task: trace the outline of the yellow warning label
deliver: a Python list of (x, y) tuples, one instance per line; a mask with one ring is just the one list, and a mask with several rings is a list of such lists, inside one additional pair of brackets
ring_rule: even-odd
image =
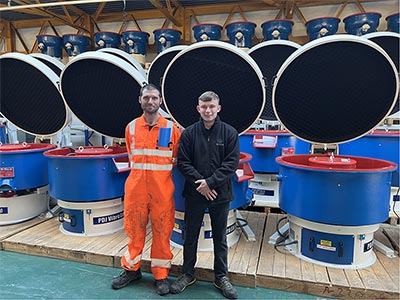
[(320, 245), (325, 246), (331, 247), (332, 245), (332, 241), (324, 240), (320, 240)]

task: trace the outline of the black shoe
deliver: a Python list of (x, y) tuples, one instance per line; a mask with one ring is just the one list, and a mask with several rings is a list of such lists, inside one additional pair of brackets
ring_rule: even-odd
[(220, 290), (224, 297), (228, 298), (229, 299), (236, 299), (238, 298), (238, 294), (236, 289), (233, 287), (228, 278), (228, 277), (225, 276), (221, 278), (215, 280), (214, 285), (216, 288)]
[(155, 282), (155, 289), (157, 294), (162, 296), (168, 294), (170, 291), (170, 285), (166, 277), (165, 279), (157, 280)]
[(142, 278), (141, 270), (139, 269), (136, 271), (131, 271), (123, 270), (119, 276), (115, 277), (112, 281), (112, 288), (115, 289), (119, 289), (124, 287), (131, 283), (133, 281), (138, 280)]
[(176, 294), (183, 292), (186, 288), (187, 287), (195, 283), (196, 282), (196, 278), (193, 276), (185, 273), (185, 274), (180, 275), (176, 281), (171, 285), (170, 290), (171, 293)]

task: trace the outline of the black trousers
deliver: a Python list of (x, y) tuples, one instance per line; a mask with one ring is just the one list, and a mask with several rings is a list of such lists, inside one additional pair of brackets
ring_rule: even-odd
[(184, 253), (183, 272), (194, 276), (194, 269), (197, 259), (197, 252), (199, 235), (205, 212), (207, 208), (211, 221), (214, 255), (214, 274), (216, 279), (227, 275), (228, 271), (227, 258), (228, 253), (227, 238), (227, 220), (230, 206), (230, 202), (217, 203), (212, 201), (193, 199), (185, 199), (185, 221), (184, 244)]

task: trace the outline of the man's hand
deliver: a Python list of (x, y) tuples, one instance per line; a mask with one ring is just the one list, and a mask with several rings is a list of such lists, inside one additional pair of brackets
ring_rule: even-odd
[(194, 182), (197, 184), (199, 184), (199, 186), (195, 189), (204, 196), (205, 196), (207, 200), (211, 201), (215, 200), (218, 194), (217, 193), (214, 189), (212, 190), (209, 188), (207, 184), (205, 179), (200, 179)]

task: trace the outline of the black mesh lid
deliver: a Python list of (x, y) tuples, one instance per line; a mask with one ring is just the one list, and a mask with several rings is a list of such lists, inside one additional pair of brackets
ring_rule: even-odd
[[(178, 45), (170, 47), (163, 51), (158, 54), (152, 62), (149, 69), (147, 74), (148, 82), (155, 85), (161, 89), (162, 81), (165, 71), (167, 67), (174, 57), (182, 50), (189, 46), (183, 45)], [(163, 101), (161, 105), (161, 109), (165, 111), (166, 109)]]
[(221, 119), (234, 127), (241, 133), (248, 129), (259, 117), (264, 107), (266, 93), (261, 71), (254, 60), (244, 51), (226, 42), (214, 41), (203, 41), (192, 45), (178, 53), (168, 66), (163, 78), (162, 87), (166, 108), (174, 120), (184, 128), (198, 120), (200, 116), (196, 109), (198, 98), (203, 92), (211, 90), (217, 93), (220, 98), (222, 109), (219, 113)]
[(63, 129), (67, 122), (67, 109), (58, 88), (59, 78), (57, 74), (45, 64), (38, 59), (28, 55), (17, 53), (9, 53), (0, 56), (0, 111), (4, 117), (21, 130), (36, 136), (48, 136), (53, 135)]
[(163, 51), (158, 54), (152, 62), (149, 69), (147, 74), (148, 82), (153, 84), (161, 88), (162, 80), (164, 73), (172, 59), (182, 50), (187, 48), (189, 46), (183, 45), (179, 45), (170, 47)]
[(274, 111), (281, 123), (293, 134), (307, 141), (321, 144), (342, 143), (363, 136), (379, 124), (388, 114), (392, 109), (398, 96), (398, 77), (396, 68), (388, 55), (376, 44), (364, 38), (350, 35), (336, 35), (315, 40), (300, 48), (289, 57), (279, 70), (276, 82), (273, 88), (273, 105)]
[[(367, 38), (377, 44), (385, 50), (392, 60), (396, 67), (399, 73), (399, 64), (400, 38), (400, 34), (393, 32), (375, 32), (371, 33), (361, 36)], [(399, 97), (396, 103), (390, 114), (393, 114), (399, 111)]]
[(272, 107), (272, 85), (278, 71), (287, 58), (300, 47), (300, 45), (290, 41), (282, 40), (272, 40), (263, 42), (250, 49), (248, 53), (256, 62), (260, 68), (267, 83), (267, 96), (265, 106), (260, 118), (260, 119), (268, 121), (273, 121), (277, 120)]
[(144, 77), (133, 66), (117, 56), (108, 53), (89, 51), (81, 54), (68, 63), (64, 69), (60, 77), (62, 93), (67, 104), (73, 113), (87, 126), (93, 130), (103, 135), (115, 138), (124, 138), (126, 125), (133, 119), (141, 115), (142, 111), (138, 100), (140, 89), (146, 81)]

